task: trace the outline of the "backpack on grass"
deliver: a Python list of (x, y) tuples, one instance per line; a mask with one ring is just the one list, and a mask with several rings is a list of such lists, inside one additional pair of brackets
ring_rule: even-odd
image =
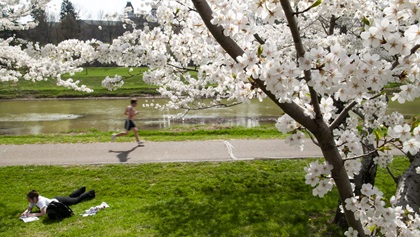
[(54, 201), (52, 201), (48, 206), (46, 210), (46, 212), (49, 218), (55, 220), (59, 220), (59, 221), (63, 220), (63, 219), (71, 216), (74, 214), (70, 207), (60, 202)]

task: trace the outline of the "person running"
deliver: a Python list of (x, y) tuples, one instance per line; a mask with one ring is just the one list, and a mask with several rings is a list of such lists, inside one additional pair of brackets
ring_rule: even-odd
[(130, 105), (125, 108), (124, 114), (127, 115), (127, 119), (125, 121), (125, 126), (124, 124), (125, 130), (125, 132), (121, 132), (117, 134), (112, 134), (111, 140), (112, 142), (114, 141), (116, 137), (128, 135), (129, 131), (132, 130), (134, 134), (136, 141), (139, 144), (137, 145), (141, 145), (144, 143), (143, 142), (139, 140), (138, 134), (138, 130), (134, 122), (133, 121), (134, 118), (139, 112), (135, 110), (135, 108), (137, 104), (137, 100), (136, 98), (132, 98), (130, 102)]
[[(95, 196), (95, 191), (91, 190), (85, 193), (86, 188), (83, 186), (72, 193), (68, 196), (58, 196), (52, 199), (47, 198), (43, 196), (39, 195), (39, 193), (35, 190), (30, 191), (27, 195), (27, 199), (29, 203), (28, 207), (21, 215), (21, 217), (37, 217), (45, 215), (47, 210), (48, 205), (53, 201), (57, 201), (62, 203), (68, 206), (76, 204), (85, 201), (93, 199)], [(35, 206), (39, 208), (40, 212), (36, 212), (32, 213), (31, 211)]]

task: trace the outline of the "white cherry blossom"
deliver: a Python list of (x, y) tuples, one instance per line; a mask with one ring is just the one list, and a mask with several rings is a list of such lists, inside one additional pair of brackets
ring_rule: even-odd
[(412, 153), (410, 154), (414, 155), (420, 151), (420, 141), (417, 140), (413, 138), (406, 140), (403, 142), (403, 151), (406, 153)]
[(411, 127), (407, 124), (402, 125), (397, 125), (394, 127), (393, 128), (391, 127), (388, 128), (388, 135), (392, 137), (393, 138), (400, 139), (401, 141), (405, 141), (411, 137), (411, 131), (410, 133)]
[(365, 40), (364, 43), (365, 46), (368, 47), (370, 46), (377, 47), (380, 45), (381, 37), (380, 31), (375, 27), (369, 27), (368, 31), (362, 32), (361, 37)]

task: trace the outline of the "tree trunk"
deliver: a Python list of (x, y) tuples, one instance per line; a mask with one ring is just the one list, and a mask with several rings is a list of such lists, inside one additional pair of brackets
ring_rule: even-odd
[(375, 183), (376, 174), (377, 170), (377, 166), (374, 162), (374, 158), (379, 156), (378, 152), (370, 153), (371, 152), (375, 150), (375, 148), (373, 144), (367, 144), (366, 147), (365, 154), (369, 152), (369, 155), (364, 156), (362, 160), (362, 166), (360, 171), (359, 174), (354, 176), (355, 190), (355, 194), (356, 196), (360, 196), (361, 192), (360, 191), (362, 187), (363, 184), (372, 184), (372, 187)]
[[(377, 169), (377, 165), (374, 163), (373, 159), (379, 155), (375, 152), (363, 157), (362, 162), (362, 166), (359, 174), (354, 176), (355, 189), (354, 193), (356, 196), (360, 196), (361, 190), (363, 184), (368, 183), (374, 185), (376, 176)], [(348, 227), (346, 221), (345, 217), (341, 210), (339, 206), (341, 205), (340, 199), (334, 220), (334, 223), (338, 224), (340, 227), (344, 228)], [(367, 144), (364, 152), (367, 153), (373, 152), (375, 148), (373, 144)]]
[[(325, 159), (334, 167), (332, 171), (332, 176), (336, 184), (342, 203), (345, 199), (353, 197), (353, 193), (344, 164), (337, 147), (331, 130), (323, 120), (319, 112), (316, 119), (311, 119), (303, 113), (302, 108), (292, 101), (291, 103), (280, 103), (272, 93), (266, 89), (264, 82), (257, 78), (253, 78), (258, 87), (286, 113), (314, 134), (319, 143)], [(211, 23), (212, 15), (212, 11), (206, 0), (192, 0), (193, 4), (203, 20), (206, 26), (217, 41), (226, 52), (235, 60), (238, 56), (242, 56), (244, 52), (231, 38), (224, 35), (222, 26), (216, 26)], [(299, 33), (294, 20), (293, 12), (288, 1), (282, 1), (282, 4), (288, 14), (288, 19), (295, 27), (291, 29), (295, 44), (299, 55), (304, 54), (304, 48), (301, 43)], [(345, 209), (345, 214), (347, 222), (353, 229), (357, 230), (360, 236), (364, 236), (364, 231), (360, 221), (356, 220), (354, 213)], [(311, 89), (311, 98), (315, 101), (311, 104), (315, 107), (315, 111), (320, 111), (316, 95), (313, 89)], [(305, 75), (310, 81), (310, 72), (305, 71)]]
[[(331, 173), (337, 187), (339, 194), (341, 203), (345, 203), (345, 199), (353, 197), (353, 193), (351, 185), (341, 156), (335, 143), (333, 135), (326, 123), (322, 121), (319, 121), (319, 133), (315, 135), (321, 148), (323, 154), (328, 163), (332, 165), (333, 169)], [(358, 231), (359, 236), (364, 236), (364, 231), (360, 221), (356, 220), (355, 216), (353, 212), (344, 208), (344, 215), (347, 225)]]
[(396, 206), (403, 206), (404, 209), (408, 204), (418, 214), (420, 214), (420, 174), (417, 175), (416, 168), (420, 167), (420, 152), (414, 156), (410, 157), (411, 163), (410, 165), (404, 173), (399, 179), (398, 183), (395, 198), (396, 196)]

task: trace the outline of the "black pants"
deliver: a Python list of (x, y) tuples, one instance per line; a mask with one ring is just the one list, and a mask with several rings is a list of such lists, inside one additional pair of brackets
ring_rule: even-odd
[(94, 198), (94, 193), (91, 192), (93, 191), (85, 192), (85, 187), (83, 187), (76, 190), (68, 196), (58, 196), (54, 198), (58, 200), (58, 201), (68, 206), (80, 203), (80, 202)]

